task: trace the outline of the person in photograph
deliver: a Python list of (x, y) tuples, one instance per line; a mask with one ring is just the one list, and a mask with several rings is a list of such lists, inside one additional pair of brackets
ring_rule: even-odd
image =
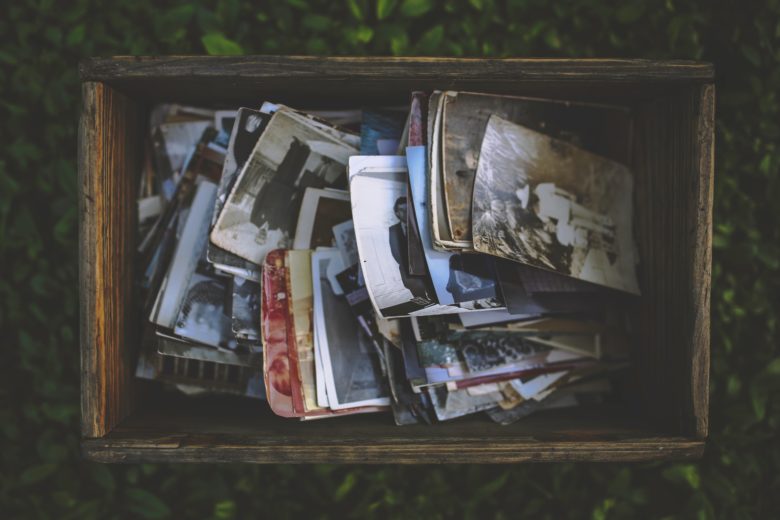
[(425, 280), (420, 277), (416, 277), (409, 274), (407, 227), (407, 200), (406, 196), (400, 196), (394, 203), (393, 209), (398, 222), (389, 228), (389, 243), (392, 256), (398, 264), (402, 282), (405, 287), (411, 291), (413, 297), (418, 298), (430, 299)]
[(184, 301), (176, 327), (177, 332), (190, 338), (194, 338), (206, 344), (230, 347), (224, 327), (225, 321), (223, 310), (224, 287), (212, 280), (204, 280), (197, 283), (190, 288)]
[[(256, 196), (252, 209), (250, 220), (256, 227), (261, 228), (267, 223), (270, 229), (277, 229), (288, 221), (287, 216), (293, 206), (296, 194), (295, 183), (310, 154), (310, 149), (308, 145), (297, 137), (292, 135), (292, 140), (284, 157)], [(293, 209), (296, 216), (298, 209)]]
[(234, 157), (237, 165), (243, 165), (249, 157), (262, 132), (264, 125), (264, 118), (260, 114), (249, 112), (242, 109), (240, 119), (236, 128), (236, 136), (234, 144)]

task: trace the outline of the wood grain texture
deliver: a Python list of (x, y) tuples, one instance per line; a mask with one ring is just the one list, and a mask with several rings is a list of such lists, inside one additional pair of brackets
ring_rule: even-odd
[(181, 398), (164, 399), (132, 416), (103, 439), (86, 439), (82, 444), (85, 455), (94, 460), (106, 462), (164, 461), (177, 462), (344, 463), (429, 463), (474, 462), (505, 463), (528, 461), (624, 461), (696, 458), (701, 455), (704, 445), (700, 440), (660, 434), (644, 427), (623, 408), (603, 406), (544, 412), (507, 427), (501, 427), (481, 416), (430, 426), (396, 427), (388, 414), (341, 418), (337, 421), (298, 422), (276, 417), (252, 403), (229, 401), (218, 399), (199, 401), (194, 405)]
[(713, 70), (710, 64), (697, 62), (606, 59), (589, 60), (508, 58), (504, 59), (351, 57), (276, 56), (211, 57), (195, 56), (131, 57), (114, 57), (84, 60), (79, 68), (84, 81), (103, 81), (138, 98), (227, 106), (269, 98), (302, 108), (309, 108), (316, 104), (322, 108), (354, 106), (356, 100), (365, 105), (407, 104), (411, 90), (446, 89), (617, 103), (632, 103), (639, 99), (649, 99), (678, 84), (712, 80)]
[(708, 437), (710, 348), (710, 313), (712, 257), (712, 240), (714, 177), (715, 105), (715, 86), (707, 83), (698, 89), (698, 108), (696, 124), (697, 160), (698, 182), (694, 182), (692, 187), (696, 197), (695, 204), (692, 204), (689, 219), (696, 222), (693, 244), (690, 304), (693, 309), (693, 318), (689, 375), (691, 383), (693, 423), (689, 427), (699, 439)]
[(86, 437), (102, 437), (130, 412), (133, 398), (131, 357), (134, 332), (130, 325), (135, 311), (132, 284), (136, 175), (139, 170), (141, 151), (129, 136), (132, 131), (140, 129), (138, 107), (127, 98), (101, 83), (87, 82), (82, 85), (83, 106), (79, 129), (80, 292), (81, 380), (82, 435)]
[(635, 352), (635, 370), (641, 386), (640, 407), (670, 432), (703, 438), (707, 435), (710, 308), (712, 200), (712, 150), (714, 135), (714, 85), (686, 87), (674, 95), (656, 99), (638, 108), (636, 116), (635, 170), (636, 174), (637, 222), (641, 263), (640, 272), (643, 295), (640, 303), (639, 344)]
[(712, 64), (692, 61), (661, 61), (637, 59), (542, 59), (518, 58), (488, 59), (484, 58), (360, 57), (270, 56), (217, 57), (213, 56), (118, 56), (110, 58), (94, 58), (81, 61), (80, 70), (82, 81), (107, 81), (121, 79), (157, 77), (175, 79), (201, 77), (216, 77), (220, 79), (275, 78), (281, 77), (326, 79), (345, 78), (429, 78), (444, 82), (452, 78), (474, 77), (483, 79), (534, 80), (552, 80), (557, 82), (575, 80), (618, 81), (651, 80), (670, 81), (713, 80)]
[(217, 437), (200, 438), (190, 435), (120, 441), (109, 439), (91, 439), (83, 442), (82, 451), (85, 457), (96, 462), (112, 463), (161, 462), (255, 463), (404, 464), (558, 462), (626, 462), (672, 460), (695, 460), (702, 456), (705, 442), (678, 437), (659, 437), (630, 441), (604, 441), (582, 442), (575, 441), (541, 442), (519, 440), (501, 443), (459, 442), (450, 440), (428, 444), (420, 443), (386, 443), (376, 439), (359, 441), (347, 439), (337, 443), (290, 444), (281, 439), (273, 439), (269, 442), (253, 444), (226, 442)]

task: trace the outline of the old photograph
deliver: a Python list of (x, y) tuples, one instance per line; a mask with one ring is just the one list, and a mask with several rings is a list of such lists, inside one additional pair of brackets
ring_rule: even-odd
[(255, 340), (259, 340), (260, 336), (260, 308), (261, 288), (259, 283), (236, 276), (237, 277), (233, 277), (232, 292), (232, 331), (236, 337)]
[(409, 276), (406, 233), (406, 213), (408, 205), (404, 178), (406, 173), (404, 157), (367, 157), (359, 156), (350, 159), (350, 183), (354, 222), (359, 254), (369, 294), (377, 312), (384, 318), (404, 316), (419, 313), (441, 313), (456, 312), (457, 308), (438, 305), (430, 277)]
[(479, 251), (638, 295), (635, 249), (632, 231), (633, 176), (625, 166), (492, 115), (485, 132), (475, 181), (473, 207), (473, 238), (475, 248)]
[[(336, 294), (332, 285), (336, 275), (343, 267), (338, 251), (331, 249), (315, 251), (312, 255), (312, 277), (314, 288), (315, 327), (317, 328), (317, 339), (324, 369), (329, 404), (332, 409), (352, 408), (358, 406), (386, 406), (390, 404), (390, 393), (380, 365), (380, 353), (372, 341), (358, 326), (351, 309), (345, 298)], [(335, 269), (331, 269), (331, 263), (335, 264)]]
[(335, 244), (341, 254), (344, 265), (349, 266), (355, 265), (359, 263), (359, 259), (353, 221), (351, 219), (334, 226), (333, 225), (332, 232), (335, 240)]
[(449, 91), (444, 93), (444, 101), (442, 119), (442, 161), (441, 166), (442, 184), (447, 205), (446, 212), (449, 226), (454, 240), (471, 240), (471, 199), (483, 132), (492, 114), (498, 117), (568, 142), (589, 151), (627, 164), (631, 135), (630, 114), (625, 108), (613, 106), (507, 96), (501, 96), (478, 93)]
[[(228, 195), (241, 169), (248, 159), (255, 145), (270, 119), (270, 115), (259, 111), (241, 107), (237, 113), (236, 120), (231, 133), (217, 195), (211, 226), (212, 230), (225, 204)], [(208, 245), (207, 256), (210, 262), (214, 263), (218, 269), (251, 279), (259, 281), (258, 265), (253, 263), (219, 247), (210, 241)]]
[(321, 189), (308, 187), (305, 191), (295, 231), (293, 249), (315, 249), (319, 247), (332, 247), (334, 243), (333, 227), (352, 219), (349, 193), (343, 190)]
[(428, 204), (428, 188), (426, 172), (424, 147), (408, 147), (407, 152), (408, 173), (416, 219), (423, 252), (438, 303), (444, 305), (460, 304), (466, 302), (475, 302), (473, 307), (481, 309), (502, 307), (492, 258), (482, 255), (469, 255), (435, 250), (432, 246), (432, 240)]
[(229, 296), (229, 282), (227, 278), (214, 275), (211, 265), (203, 258), (198, 263), (198, 267), (189, 280), (181, 308), (173, 329), (174, 333), (182, 337), (204, 344), (231, 350), (236, 349), (237, 343), (231, 329), (231, 318), (226, 311), (226, 301)]
[(460, 352), (470, 371), (475, 372), (485, 371), (506, 365), (529, 360), (535, 358), (541, 363), (550, 347), (531, 342), (517, 333), (471, 332), (450, 334), (449, 339)]
[(211, 234), (211, 242), (254, 263), (261, 263), (266, 254), (273, 249), (291, 247), (297, 218), (305, 187), (345, 187), (347, 159), (350, 155), (356, 153), (355, 149), (280, 109), (272, 117), (257, 143), (249, 159), (240, 173)]

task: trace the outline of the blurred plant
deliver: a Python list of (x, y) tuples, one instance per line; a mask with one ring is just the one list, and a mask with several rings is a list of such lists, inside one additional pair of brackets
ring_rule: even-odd
[[(457, 516), (506, 518), (527, 515), (551, 518), (672, 517), (766, 518), (780, 510), (778, 422), (780, 418), (780, 359), (777, 318), (780, 310), (780, 165), (778, 93), (780, 89), (780, 1), (745, 2), (736, 9), (728, 2), (661, 0), (620, 3), (598, 0), (553, 3), (540, 0), (471, 0), (461, 3), (438, 0), (287, 0), (259, 4), (238, 0), (175, 2), (75, 0), (65, 8), (52, 0), (29, 0), (8, 4), (0, 21), (0, 143), (0, 331), (4, 346), (0, 418), (0, 497), (3, 517), (105, 518), (110, 517), (245, 517), (256, 511), (284, 518), (310, 513), (322, 517), (407, 516), (437, 518)], [(718, 88), (713, 289), (711, 439), (704, 460), (692, 463), (605, 465), (370, 467), (103, 466), (80, 461), (78, 443), (77, 188), (75, 131), (80, 99), (77, 61), (84, 56), (119, 54), (205, 54), (275, 53), (488, 56), (632, 57), (700, 59), (715, 62)]]

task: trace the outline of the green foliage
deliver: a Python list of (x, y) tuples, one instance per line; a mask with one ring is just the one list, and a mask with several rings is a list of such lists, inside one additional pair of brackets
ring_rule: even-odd
[[(65, 6), (51, 0), (28, 0), (6, 4), (0, 22), (0, 143), (0, 330), (4, 348), (0, 416), (0, 497), (3, 517), (112, 518), (302, 516), (309, 510), (322, 517), (475, 517), (616, 518), (629, 517), (770, 518), (780, 510), (779, 464), (780, 378), (778, 315), (780, 308), (780, 100), (780, 1), (733, 3), (696, 0), (599, 1), (489, 0), (446, 2), (439, 0), (293, 0), (258, 3), (237, 0), (179, 1), (75, 0)], [(620, 57), (704, 59), (716, 63), (718, 93), (712, 310), (711, 439), (703, 461), (683, 463), (614, 465), (568, 464), (501, 467), (207, 466), (148, 465), (104, 466), (81, 461), (78, 446), (78, 337), (76, 124), (80, 99), (77, 61), (86, 56), (120, 54), (235, 54), (242, 53), (389, 55)]]

